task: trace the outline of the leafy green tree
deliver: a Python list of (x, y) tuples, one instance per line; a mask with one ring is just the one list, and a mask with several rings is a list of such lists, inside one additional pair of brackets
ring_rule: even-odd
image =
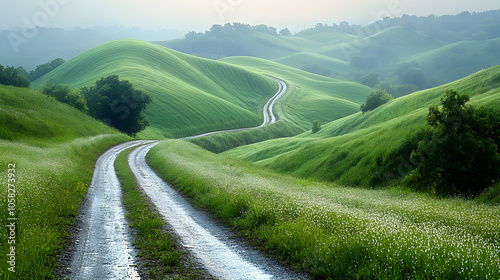
[(418, 149), (412, 153), (411, 160), (417, 167), (405, 180), (411, 186), (417, 189), (431, 192), (439, 196), (456, 195), (475, 196), (480, 194), (493, 184), (500, 176), (500, 157), (498, 145), (500, 144), (500, 118), (498, 114), (483, 108), (478, 109), (466, 104), (470, 100), (468, 95), (458, 93), (449, 89), (441, 100), (442, 108), (436, 107), (430, 107), (427, 122), (434, 129), (419, 144)]
[(88, 109), (86, 101), (78, 90), (72, 90), (70, 86), (68, 85), (55, 84), (54, 82), (50, 81), (41, 87), (42, 93), (49, 96), (53, 97), (60, 102), (65, 103), (80, 110), (84, 112), (88, 112)]
[(87, 102), (89, 109), (89, 114), (95, 118), (108, 124), (129, 135), (133, 135), (145, 129), (149, 124), (145, 117), (144, 112), (148, 104), (152, 102), (152, 98), (150, 94), (144, 91), (135, 88), (130, 82), (125, 80), (120, 81), (118, 75), (111, 75), (96, 81), (96, 86), (90, 87), (83, 87), (81, 90)]
[(378, 89), (377, 91), (371, 93), (366, 99), (365, 103), (361, 105), (360, 110), (364, 113), (368, 111), (374, 110), (376, 108), (386, 103), (387, 103), (393, 99), (392, 95), (388, 94), (385, 90)]
[(321, 129), (321, 125), (319, 121), (320, 120), (315, 120), (313, 121), (312, 132), (313, 134), (319, 132)]

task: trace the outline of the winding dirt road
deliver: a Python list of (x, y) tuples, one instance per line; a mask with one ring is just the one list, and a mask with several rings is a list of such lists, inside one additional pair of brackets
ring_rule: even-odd
[[(139, 146), (129, 155), (129, 164), (140, 186), (149, 197), (164, 219), (173, 228), (183, 244), (195, 256), (211, 275), (219, 279), (304, 279), (305, 277), (290, 271), (278, 263), (266, 257), (260, 252), (243, 245), (231, 238), (232, 233), (216, 223), (205, 213), (196, 210), (173, 189), (161, 180), (146, 163), (145, 156), (158, 142), (154, 141), (134, 141), (115, 146), (101, 156), (96, 165), (92, 182), (87, 195), (87, 199), (80, 212), (77, 238), (69, 271), (70, 279), (141, 279), (135, 267), (135, 252), (121, 200), (121, 188), (114, 169), (114, 161), (121, 152), (129, 148)], [(279, 86), (279, 90), (266, 104), (263, 111), (265, 121), (260, 127), (275, 122), (276, 118), (273, 113), (273, 108), (276, 102), (286, 91), (286, 85), (283, 81), (275, 79)], [(212, 132), (188, 138), (199, 137), (217, 132)], [(218, 131), (229, 132), (245, 130), (245, 129)]]
[(247, 128), (243, 128), (230, 130), (226, 130), (210, 132), (198, 135), (181, 138), (178, 140), (184, 140), (197, 138), (206, 136), (211, 135), (217, 133), (222, 133), (235, 132), (257, 128), (262, 127), (266, 125), (271, 124), (276, 122), (276, 117), (273, 112), (275, 103), (287, 90), (287, 86), (285, 82), (279, 79), (273, 78), (278, 84), (279, 88), (276, 94), (271, 98), (268, 101), (264, 106), (263, 111), (264, 120), (261, 125), (257, 127)]

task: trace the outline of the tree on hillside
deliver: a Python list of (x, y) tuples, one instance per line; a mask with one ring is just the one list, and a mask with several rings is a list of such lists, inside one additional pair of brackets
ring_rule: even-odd
[(70, 86), (68, 85), (55, 84), (54, 82), (50, 81), (41, 87), (42, 93), (49, 96), (53, 97), (60, 102), (65, 103), (80, 110), (84, 112), (88, 112), (87, 102), (86, 101), (78, 90), (72, 90)]
[(376, 91), (371, 93), (366, 99), (365, 103), (361, 105), (360, 110), (364, 113), (368, 111), (374, 110), (376, 108), (386, 103), (387, 103), (393, 99), (392, 95), (388, 94), (385, 90), (380, 89)]
[(417, 189), (427, 191), (441, 196), (456, 195), (474, 196), (482, 193), (496, 181), (500, 178), (500, 116), (496, 113), (483, 108), (478, 109), (466, 104), (470, 100), (468, 95), (458, 93), (449, 89), (441, 100), (442, 109), (434, 106), (429, 109), (427, 122), (433, 129), (419, 145), (417, 150), (412, 153), (411, 160), (417, 167), (406, 180), (407, 184)]
[(135, 88), (130, 82), (125, 80), (120, 81), (118, 75), (112, 75), (97, 80), (95, 86), (82, 88), (81, 91), (85, 98), (89, 109), (89, 114), (95, 118), (104, 122), (130, 135), (134, 135), (139, 132), (145, 129), (149, 124), (145, 117), (144, 112), (148, 104), (152, 102), (152, 98), (150, 94), (144, 91)]
[(279, 35), (284, 36), (288, 36), (292, 35), (291, 31), (287, 28), (280, 30)]
[(319, 132), (321, 129), (321, 125), (319, 121), (320, 120), (315, 120), (313, 121), (312, 132), (313, 134)]
[(12, 66), (4, 68), (1, 64), (0, 67), (0, 84), (7, 85), (9, 85), (17, 87), (22, 87), (26, 88), (31, 86), (29, 80), (19, 75), (18, 74), (17, 70), (13, 67)]

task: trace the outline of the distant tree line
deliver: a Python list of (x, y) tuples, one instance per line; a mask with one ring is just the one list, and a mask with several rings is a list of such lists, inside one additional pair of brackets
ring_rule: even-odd
[(65, 63), (65, 60), (61, 58), (56, 58), (58, 59), (55, 59), (50, 62), (36, 66), (37, 67), (33, 70), (27, 72), (22, 66), (17, 68), (18, 74), (28, 79), (29, 81), (33, 81), (37, 79), (50, 72), (61, 65)]
[(273, 36), (287, 36), (291, 35), (290, 29), (283, 29), (278, 32), (277, 28), (269, 26), (263, 24), (254, 26), (248, 24), (236, 23), (226, 23), (225, 25), (215, 24), (208, 30), (204, 32), (190, 32), (186, 34), (183, 40), (170, 41), (163, 44), (164, 46), (186, 53), (212, 59), (216, 59), (233, 56), (254, 56), (254, 50), (246, 44), (248, 35), (261, 33)]
[(430, 37), (450, 43), (467, 40), (480, 40), (491, 39), (500, 37), (500, 9), (495, 11), (479, 12), (463, 12), (457, 15), (447, 15), (439, 16), (431, 15), (423, 17), (411, 16), (406, 14), (400, 17), (392, 18), (388, 17), (375, 22), (365, 27), (344, 21), (338, 24), (333, 24), (329, 26), (328, 24), (319, 23), (313, 28), (305, 29), (295, 35), (300, 36), (314, 31), (329, 29), (341, 31), (353, 35), (363, 35), (359, 33), (369, 33), (367, 35), (373, 35), (372, 32), (364, 32), (368, 30), (380, 30), (380, 27), (387, 28), (398, 26), (417, 31)]
[(5, 67), (1, 65), (0, 66), (0, 84), (7, 85), (9, 85), (17, 87), (22, 87), (26, 88), (30, 87), (30, 81), (24, 77), (18, 74), (18, 70), (11, 66)]
[(96, 82), (95, 86), (89, 87), (83, 87), (79, 90), (74, 90), (68, 85), (57, 84), (51, 81), (41, 87), (41, 89), (44, 94), (52, 97), (59, 101), (74, 107), (107, 124), (121, 131), (130, 135), (135, 135), (146, 128), (149, 124), (144, 114), (148, 104), (152, 102), (152, 98), (150, 94), (142, 90), (136, 88), (128, 81), (124, 80), (120, 81), (118, 75), (111, 75), (102, 78)]

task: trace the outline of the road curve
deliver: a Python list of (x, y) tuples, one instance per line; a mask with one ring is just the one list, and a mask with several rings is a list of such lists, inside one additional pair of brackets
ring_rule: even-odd
[(86, 200), (80, 211), (78, 218), (78, 232), (73, 251), (72, 261), (69, 271), (69, 279), (140, 279), (139, 275), (135, 268), (135, 253), (126, 219), (122, 201), (121, 188), (114, 167), (114, 162), (118, 155), (126, 149), (151, 142), (152, 141), (135, 141), (118, 145), (110, 149), (99, 158), (96, 164), (91, 185), (88, 191)]
[(223, 132), (236, 132), (261, 127), (276, 122), (276, 117), (273, 112), (274, 106), (276, 102), (287, 90), (287, 86), (285, 82), (276, 78), (272, 78), (279, 84), (279, 88), (276, 94), (271, 98), (268, 101), (264, 106), (263, 111), (264, 122), (261, 125), (257, 127), (226, 130), (217, 131), (205, 133), (198, 135), (181, 138), (178, 140), (184, 140), (197, 138)]
[(195, 209), (169, 185), (162, 180), (146, 163), (146, 154), (158, 143), (153, 143), (137, 147), (129, 156), (128, 162), (136, 178), (137, 183), (151, 200), (165, 221), (173, 228), (184, 247), (193, 253), (196, 258), (200, 261), (211, 275), (218, 279), (225, 280), (241, 280), (246, 279), (250, 280), (267, 279), (306, 279), (306, 277), (288, 270), (278, 263), (266, 257), (259, 251), (243, 246), (231, 238), (231, 233), (217, 224), (205, 213)]
[[(135, 253), (122, 201), (121, 188), (114, 167), (114, 162), (120, 153), (129, 148), (144, 145), (133, 151), (129, 158), (129, 164), (142, 188), (146, 192), (167, 222), (174, 228), (184, 244), (188, 248), (199, 258), (213, 276), (222, 279), (303, 279), (294, 274), (291, 278), (290, 272), (278, 264), (271, 264), (269, 259), (254, 251), (245, 249), (230, 239), (227, 232), (211, 223), (207, 215), (195, 210), (169, 186), (163, 182), (145, 162), (146, 153), (158, 142), (154, 141), (132, 141), (115, 146), (104, 153), (97, 161), (91, 185), (77, 219), (77, 236), (72, 249), (71, 264), (66, 272), (71, 279), (141, 279), (135, 267)], [(277, 121), (272, 110), (276, 102), (286, 91), (287, 87), (282, 80), (274, 79), (279, 84), (279, 90), (263, 107), (264, 122), (260, 127)], [(213, 132), (181, 139), (195, 138), (219, 132), (235, 132), (252, 128), (237, 129)]]

